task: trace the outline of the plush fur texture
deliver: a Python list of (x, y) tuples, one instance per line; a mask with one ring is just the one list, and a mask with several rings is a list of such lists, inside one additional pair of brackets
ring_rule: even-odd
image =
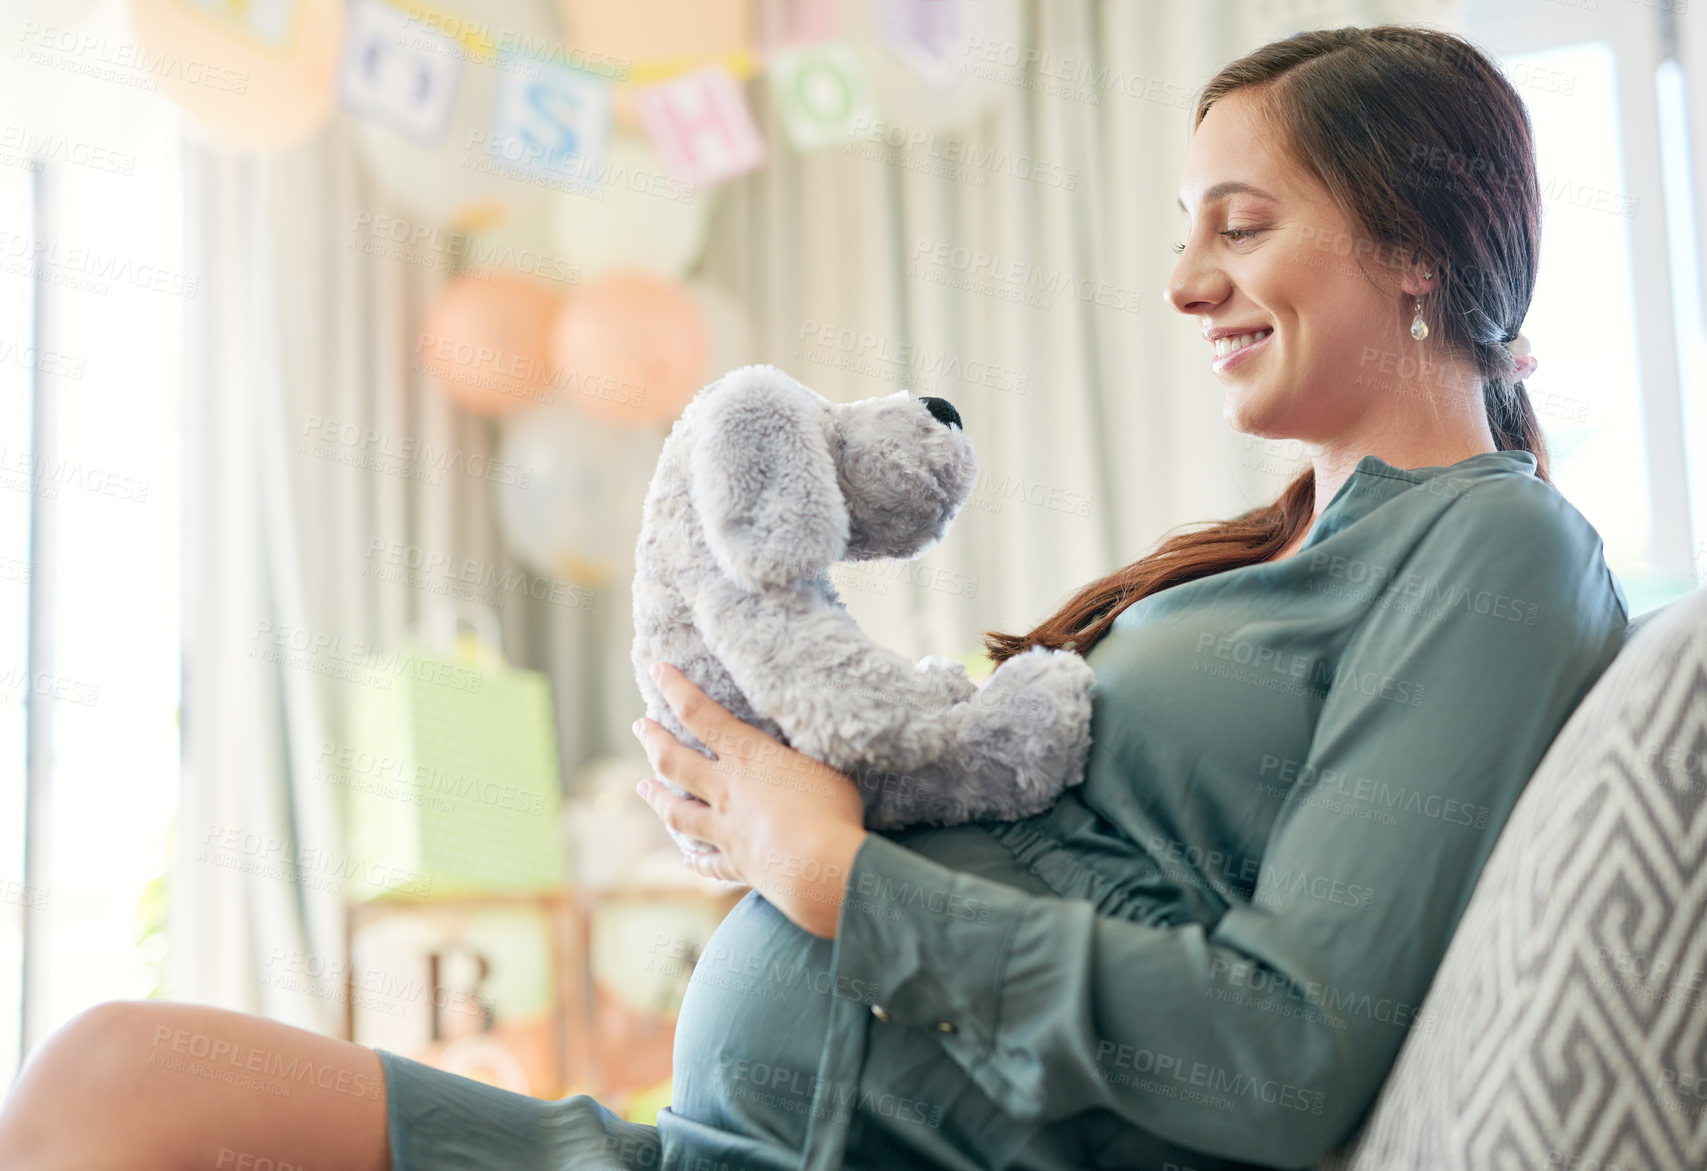
[[(1081, 779), (1088, 754), (1092, 671), (1077, 654), (1033, 647), (1001, 664), (979, 688), (959, 663), (927, 656), (915, 664), (866, 637), (841, 602), (827, 571), (837, 561), (916, 557), (937, 544), (971, 492), (976, 470), (973, 448), (949, 403), (900, 392), (836, 405), (772, 366), (750, 365), (733, 370), (699, 392), (672, 427), (646, 497), (633, 586), (635, 634), (631, 658), (648, 713), (685, 743), (750, 775), (753, 783), (820, 784), (758, 757), (752, 745), (704, 745), (680, 723), (648, 675), (653, 662), (670, 662), (731, 713), (804, 754), (851, 775), (861, 785), (869, 829), (1019, 818), (1040, 812)], [(674, 834), (687, 851), (707, 844)]]

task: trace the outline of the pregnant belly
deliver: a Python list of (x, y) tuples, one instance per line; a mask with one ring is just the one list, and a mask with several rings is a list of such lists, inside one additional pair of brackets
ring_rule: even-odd
[(744, 1134), (773, 1136), (796, 1148), (803, 1140), (833, 987), (832, 942), (799, 929), (756, 893), (751, 892), (722, 920), (697, 961), (681, 1006), (674, 1036), (672, 1111), (718, 1129)]
[[(750, 892), (717, 927), (696, 964), (678, 1016), (674, 1041), (672, 1111), (718, 1129), (771, 1137), (797, 1148), (804, 1139), (832, 998), (838, 991), (831, 963), (834, 944), (798, 928), (757, 893)], [(976, 825), (929, 827), (883, 835), (946, 866), (1041, 894), (1050, 890), (986, 829)], [(842, 987), (839, 994), (869, 1000), (863, 989)]]

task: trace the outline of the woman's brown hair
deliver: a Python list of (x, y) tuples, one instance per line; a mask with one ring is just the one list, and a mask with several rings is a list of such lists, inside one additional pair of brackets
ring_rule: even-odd
[[(1522, 449), (1535, 455), (1539, 477), (1548, 478), (1548, 460), (1539, 422), (1505, 344), (1517, 335), (1531, 301), (1538, 263), (1541, 221), (1531, 122), (1518, 92), (1488, 57), (1461, 37), (1421, 26), (1385, 25), (1302, 32), (1264, 46), (1221, 69), (1197, 97), (1194, 130), (1215, 102), (1236, 90), (1251, 89), (1289, 156), (1328, 190), (1348, 217), (1370, 235), (1374, 256), (1427, 257), (1442, 280), (1422, 301), (1429, 343), (1469, 359), (1482, 376), (1490, 429), (1499, 450)], [(1088, 652), (1129, 604), (1171, 586), (1266, 560), (1287, 546), (1312, 523), (1315, 475), (1307, 469), (1272, 503), (1208, 527), (1169, 536), (1150, 554), (1079, 590), (1055, 614), (1023, 636), (984, 632), (987, 654), (997, 663), (1034, 645)]]

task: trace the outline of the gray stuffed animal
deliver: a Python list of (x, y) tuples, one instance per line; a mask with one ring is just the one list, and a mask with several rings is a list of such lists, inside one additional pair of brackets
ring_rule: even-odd
[[(648, 675), (653, 662), (670, 662), (731, 713), (800, 752), (851, 775), (861, 787), (868, 829), (1018, 818), (1040, 812), (1081, 779), (1089, 748), (1091, 670), (1078, 654), (1033, 646), (1003, 662), (981, 687), (970, 681), (961, 663), (926, 656), (916, 664), (866, 637), (841, 602), (827, 571), (835, 562), (915, 557), (936, 545), (972, 490), (975, 474), (974, 452), (952, 404), (905, 391), (836, 405), (770, 365), (745, 365), (700, 390), (671, 428), (646, 496), (633, 585), (633, 664), (648, 714), (688, 745), (718, 759), (741, 746), (707, 747), (681, 724)], [(685, 851), (709, 850), (709, 844), (671, 832)], [(731, 767), (763, 773), (764, 761), (736, 760)]]

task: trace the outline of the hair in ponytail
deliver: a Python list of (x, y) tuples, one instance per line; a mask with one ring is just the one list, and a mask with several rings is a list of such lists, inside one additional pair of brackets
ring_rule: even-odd
[(1548, 478), (1547, 454), (1539, 420), (1522, 381), (1513, 378), (1510, 371), (1489, 378), (1484, 384), (1484, 395), (1491, 431), (1499, 450), (1523, 449), (1537, 456), (1537, 473), (1544, 479)]
[[(1198, 96), (1194, 127), (1219, 98), (1250, 87), (1262, 97), (1261, 109), (1293, 159), (1326, 187), (1352, 219), (1398, 256), (1428, 256), (1442, 277), (1436, 291), (1424, 299), (1429, 342), (1467, 357), (1481, 373), (1490, 430), (1499, 449), (1531, 451), (1543, 480), (1549, 465), (1540, 425), (1507, 345), (1519, 332), (1532, 297), (1539, 256), (1541, 210), (1531, 123), (1521, 97), (1488, 56), (1460, 36), (1424, 27), (1391, 24), (1302, 32), (1264, 46), (1221, 69)], [(985, 631), (986, 652), (997, 663), (1034, 645), (1087, 653), (1128, 605), (1162, 589), (1271, 558), (1306, 530), (1314, 513), (1314, 475), (1307, 469), (1274, 502), (1228, 520), (1166, 538), (1154, 552), (1077, 591), (1057, 612), (1023, 636)]]

